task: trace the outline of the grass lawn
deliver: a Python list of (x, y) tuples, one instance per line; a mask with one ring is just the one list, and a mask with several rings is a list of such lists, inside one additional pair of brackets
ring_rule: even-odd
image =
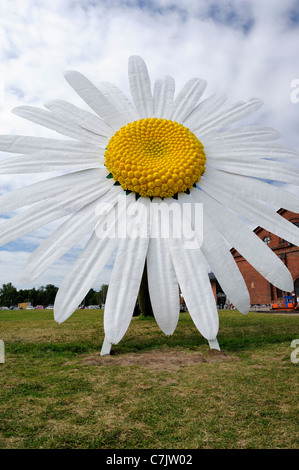
[(188, 313), (181, 314), (177, 329), (173, 336), (167, 337), (161, 332), (152, 318), (133, 318), (128, 331), (120, 344), (113, 346), (113, 356), (99, 357), (103, 335), (103, 312), (98, 310), (78, 311), (62, 325), (55, 323), (52, 311), (0, 311), (0, 337), (5, 343), (5, 363), (0, 365), (0, 448), (80, 448), (133, 449), (262, 448), (298, 448), (298, 380), (299, 364), (291, 363), (291, 341), (299, 337), (299, 316), (249, 313), (246, 317), (235, 311), (221, 311), (219, 339), (222, 352), (210, 351), (206, 340), (198, 333)]

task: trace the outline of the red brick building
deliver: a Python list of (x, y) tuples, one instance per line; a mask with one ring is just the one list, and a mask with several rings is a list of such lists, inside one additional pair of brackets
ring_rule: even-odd
[[(250, 296), (251, 305), (268, 305), (277, 302), (282, 301), (284, 295), (290, 294), (282, 291), (271, 284), (258, 273), (234, 248), (231, 252), (245, 280)], [(275, 253), (287, 267), (293, 276), (294, 282), (294, 293), (299, 297), (299, 248), (258, 226), (254, 231)], [(279, 209), (278, 213), (294, 224), (299, 227), (299, 214), (294, 213), (283, 209)]]

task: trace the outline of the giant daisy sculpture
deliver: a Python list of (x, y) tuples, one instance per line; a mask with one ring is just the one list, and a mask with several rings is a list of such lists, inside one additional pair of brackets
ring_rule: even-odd
[[(272, 128), (255, 126), (229, 127), (234, 123), (258, 110), (263, 102), (255, 98), (225, 106), (226, 97), (222, 94), (215, 94), (201, 100), (207, 82), (198, 78), (191, 79), (175, 97), (175, 81), (167, 75), (157, 79), (152, 90), (147, 68), (142, 58), (133, 55), (129, 60), (129, 80), (132, 102), (112, 83), (100, 83), (97, 87), (79, 72), (66, 71), (65, 79), (93, 111), (89, 112), (62, 100), (55, 100), (45, 104), (46, 110), (24, 105), (13, 110), (15, 114), (55, 131), (71, 139), (57, 139), (20, 136), (0, 136), (1, 151), (21, 154), (0, 160), (0, 174), (35, 173), (61, 170), (65, 173), (4, 195), (0, 199), (0, 208), (3, 214), (29, 204), (28, 208), (0, 224), (0, 241), (3, 245), (63, 216), (70, 215), (32, 254), (24, 268), (22, 280), (29, 284), (90, 232), (91, 236), (60, 287), (54, 305), (54, 319), (60, 323), (66, 320), (79, 305), (114, 252), (116, 253), (105, 306), (104, 321), (105, 337), (101, 354), (109, 354), (111, 346), (122, 339), (130, 323), (145, 265), (152, 308), (158, 325), (167, 336), (173, 334), (179, 318), (179, 285), (196, 327), (213, 348), (217, 348), (218, 314), (208, 275), (207, 264), (211, 268), (225, 293), (240, 312), (247, 313), (250, 306), (249, 294), (242, 276), (230, 252), (232, 245), (268, 281), (284, 291), (291, 292), (293, 288), (292, 276), (283, 263), (244, 222), (244, 218), (299, 246), (299, 230), (269, 207), (275, 206), (299, 213), (299, 198), (269, 182), (276, 181), (299, 184), (299, 169), (289, 163), (298, 159), (298, 153), (274, 141), (279, 138), (279, 133)], [(179, 236), (166, 236), (165, 219), (159, 215), (159, 208), (174, 206), (178, 208), (190, 207), (187, 218), (171, 217), (172, 230)], [(182, 234), (190, 233), (190, 226), (198, 243), (190, 246)], [(125, 223), (128, 236), (115, 236)], [(202, 209), (202, 224), (196, 223), (196, 213)], [(135, 213), (139, 214), (137, 227)]]

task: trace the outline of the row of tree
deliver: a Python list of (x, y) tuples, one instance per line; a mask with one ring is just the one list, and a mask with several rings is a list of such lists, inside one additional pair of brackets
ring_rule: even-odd
[[(45, 307), (54, 303), (55, 297), (59, 288), (51, 284), (37, 288), (27, 289), (21, 289), (19, 290), (10, 283), (2, 285), (0, 289), (0, 307), (11, 307), (16, 306), (20, 303), (26, 303), (30, 302), (32, 306), (42, 305)], [(98, 292), (93, 289), (89, 291), (82, 303), (84, 306), (104, 304), (107, 296), (108, 285), (103, 284)]]

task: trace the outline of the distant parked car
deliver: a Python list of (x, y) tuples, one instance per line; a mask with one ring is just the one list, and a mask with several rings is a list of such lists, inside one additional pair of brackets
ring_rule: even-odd
[(44, 309), (44, 306), (40, 305), (38, 305), (34, 308), (37, 309)]
[(52, 309), (50, 310), (54, 309), (54, 305), (48, 305), (48, 306), (44, 308), (48, 309)]
[(2, 307), (1, 310), (9, 310), (9, 308), (7, 307)]
[(32, 306), (28, 306), (27, 305), (26, 310), (31, 310), (36, 309)]

